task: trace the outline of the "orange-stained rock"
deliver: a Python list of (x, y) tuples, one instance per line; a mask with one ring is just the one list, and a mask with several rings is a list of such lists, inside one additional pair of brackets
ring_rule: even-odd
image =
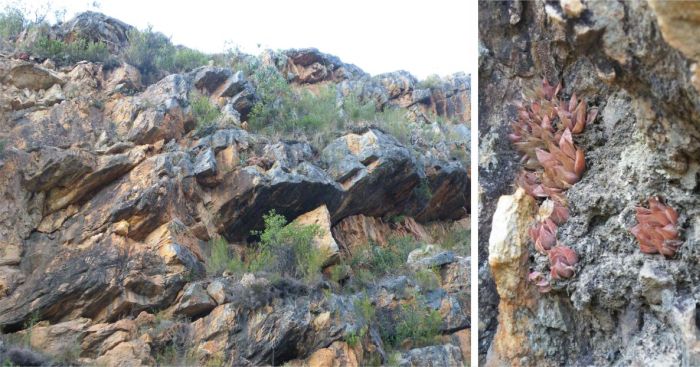
[(339, 258), (339, 250), (338, 245), (332, 235), (331, 230), (331, 221), (330, 214), (325, 204), (294, 219), (294, 223), (305, 225), (315, 225), (319, 227), (320, 232), (314, 239), (314, 246), (325, 255), (324, 261), (324, 265), (330, 265), (337, 262)]
[(470, 329), (464, 329), (452, 334), (452, 337), (454, 344), (458, 345), (462, 353), (463, 361), (470, 361), (471, 355), (471, 336)]
[(385, 221), (381, 218), (371, 217), (362, 214), (348, 217), (342, 220), (335, 225), (332, 230), (334, 236), (342, 248), (347, 251), (351, 251), (354, 247), (363, 245), (372, 242), (382, 245), (386, 244), (389, 238), (393, 236), (405, 236), (410, 235), (422, 242), (432, 242), (432, 239), (428, 233), (421, 224), (417, 223), (413, 218), (406, 217), (400, 223), (390, 223)]
[(140, 339), (136, 339), (127, 342), (123, 342), (118, 344), (103, 355), (93, 361), (95, 365), (103, 366), (126, 367), (151, 366), (155, 364), (155, 360), (150, 355), (150, 346)]
[(489, 263), (500, 299), (499, 306), (498, 327), (488, 354), (486, 365), (491, 367), (517, 365), (523, 357), (534, 357), (528, 336), (528, 331), (532, 327), (533, 311), (536, 301), (536, 292), (528, 281), (528, 230), (536, 209), (534, 200), (519, 188), (514, 195), (500, 196), (493, 218), (492, 230), (489, 240)]
[(327, 348), (323, 348), (316, 351), (306, 360), (304, 365), (311, 367), (358, 367), (359, 365), (357, 356), (355, 352), (347, 343), (336, 341)]

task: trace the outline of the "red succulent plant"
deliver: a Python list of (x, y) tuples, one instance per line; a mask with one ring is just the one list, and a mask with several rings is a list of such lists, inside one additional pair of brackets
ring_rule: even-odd
[[(537, 222), (528, 232), (538, 253), (547, 254), (550, 261), (550, 271), (552, 279), (568, 278), (573, 276), (578, 257), (575, 251), (566, 246), (559, 245), (556, 238), (557, 226), (565, 223), (570, 216), (564, 191), (580, 180), (586, 167), (584, 151), (574, 144), (572, 134), (582, 133), (586, 126), (594, 121), (598, 112), (597, 108), (588, 109), (586, 101), (578, 98), (574, 93), (568, 101), (557, 98), (562, 84), (552, 86), (544, 79), (541, 87), (523, 92), (523, 102), (517, 103), (517, 119), (511, 122), (512, 133), (508, 136), (522, 156), (521, 161), (524, 168), (517, 177), (516, 184), (532, 197), (538, 199), (546, 199), (541, 204), (537, 217)], [(528, 279), (535, 284), (540, 292), (547, 292), (552, 289), (549, 281), (541, 272), (534, 271), (529, 274)]]
[(540, 222), (539, 222), (529, 229), (529, 234), (533, 241), (534, 241), (536, 250), (542, 254), (545, 254), (556, 245), (556, 239), (557, 225), (549, 218)]
[(576, 94), (574, 93), (568, 103), (567, 101), (560, 100), (558, 106), (553, 107), (563, 127), (571, 130), (572, 133), (577, 134), (583, 132), (586, 125), (592, 123), (595, 119), (598, 112), (597, 108), (593, 108), (587, 112), (587, 104), (585, 100), (577, 100)]
[(551, 210), (550, 218), (556, 223), (560, 225), (564, 223), (568, 220), (569, 216), (569, 210), (565, 203), (557, 199), (557, 197), (554, 197), (553, 200), (548, 200), (547, 203), (551, 203), (552, 207), (552, 212)]
[(516, 179), (516, 185), (522, 188), (529, 195), (536, 198), (553, 198), (562, 203), (566, 201), (561, 189), (549, 187), (542, 184), (542, 172), (522, 170)]
[(570, 278), (574, 273), (575, 268), (574, 266), (578, 261), (578, 257), (575, 251), (567, 246), (557, 245), (548, 252), (548, 256), (550, 261), (550, 272), (553, 279)]
[(667, 257), (673, 257), (682, 243), (679, 237), (677, 225), (678, 213), (672, 207), (667, 206), (660, 202), (658, 198), (653, 197), (648, 199), (649, 208), (640, 207), (636, 207), (636, 215), (638, 224), (630, 230), (637, 239), (640, 246), (640, 250), (644, 253), (651, 254), (660, 253)]
[(544, 167), (543, 182), (545, 186), (562, 189), (567, 189), (572, 185), (579, 181), (585, 169), (585, 159), (583, 150), (574, 146), (572, 138), (571, 132), (568, 128), (565, 129), (558, 142), (558, 146), (552, 143), (548, 143), (548, 151), (541, 149), (536, 149), (537, 158), (540, 164)]

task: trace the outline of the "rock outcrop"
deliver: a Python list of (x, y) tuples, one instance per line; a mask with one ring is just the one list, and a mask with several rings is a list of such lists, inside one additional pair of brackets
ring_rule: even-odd
[[(82, 40), (105, 43), (112, 54), (109, 63), (82, 62), (76, 64), (14, 53), (21, 61), (0, 54), (0, 332), (0, 364), (161, 365), (278, 365), (286, 364), (355, 365), (386, 363), (395, 351), (406, 365), (419, 365), (433, 358), (446, 365), (468, 361), (470, 286), (466, 238), (469, 210), (469, 174), (463, 159), (468, 143), (469, 78), (463, 75), (440, 79), (443, 83), (419, 92), (416, 78), (404, 71), (371, 77), (357, 67), (314, 49), (268, 52), (251, 64), (275, 66), (295, 88), (314, 90), (322, 84), (335, 87), (340, 102), (344, 83), (371, 83), (367, 90), (383, 98), (387, 108), (427, 110), (428, 120), (413, 115), (408, 130), (430, 128), (436, 139), (409, 144), (374, 125), (351, 121), (321, 146), (311, 144), (312, 136), (286, 140), (249, 126), (250, 113), (262, 98), (252, 72), (214, 64), (168, 75), (162, 70), (144, 71), (122, 62), (134, 28), (103, 14), (88, 12), (60, 25), (27, 31), (8, 41), (23, 45), (44, 36), (67, 43)], [(294, 254), (286, 263), (323, 253), (310, 279), (293, 279), (265, 267), (263, 271), (250, 265), (264, 250), (265, 215), (273, 210), (298, 226), (316, 225), (319, 229), (307, 253)], [(375, 242), (384, 245), (399, 238), (408, 249), (397, 256), (396, 269), (373, 269), (371, 283), (350, 266), (353, 249)], [(390, 340), (398, 317), (408, 303), (419, 318), (433, 317), (426, 340)], [(364, 317), (358, 309), (364, 301), (380, 318)], [(427, 250), (408, 264), (408, 251), (424, 245)], [(197, 108), (203, 105), (218, 117), (206, 122)], [(285, 243), (281, 252), (298, 251)]]
[[(479, 119), (481, 206), (479, 216), (480, 331), (480, 361), (489, 365), (692, 365), (697, 363), (697, 319), (688, 313), (698, 298), (697, 226), (700, 204), (697, 193), (700, 100), (689, 65), (694, 64), (693, 35), (697, 28), (691, 16), (679, 16), (679, 7), (661, 2), (562, 1), (558, 2), (485, 2), (480, 2)], [(557, 229), (557, 240), (577, 252), (579, 261), (571, 279), (552, 281), (549, 293), (513, 298), (502, 292), (510, 288), (506, 274), (518, 274), (515, 290), (526, 291), (525, 273), (547, 271), (547, 260), (530, 245), (520, 268), (494, 267), (495, 248), (486, 244), (488, 237), (515, 238), (523, 229), (519, 226), (510, 229), (499, 227), (510, 218), (497, 203), (512, 192), (519, 159), (508, 138), (522, 92), (544, 79), (555, 86), (561, 80), (566, 98), (575, 93), (599, 109), (598, 117), (574, 140), (585, 152), (586, 169), (580, 181), (564, 193), (570, 210), (569, 220)], [(657, 195), (678, 212), (681, 242), (678, 253), (670, 258), (642, 253), (630, 229), (636, 225), (635, 208)], [(651, 340), (666, 348), (650, 347)], [(681, 328), (677, 321), (685, 317), (686, 322)]]

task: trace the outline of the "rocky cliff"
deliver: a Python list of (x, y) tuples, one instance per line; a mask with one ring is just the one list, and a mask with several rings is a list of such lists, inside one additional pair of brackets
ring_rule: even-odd
[[(565, 0), (559, 1), (534, 1), (480, 2), (479, 121), (480, 162), (479, 253), (479, 361), (489, 366), (696, 365), (700, 362), (698, 300), (700, 204), (698, 173), (700, 162), (700, 98), (696, 74), (698, 18), (697, 5), (686, 2)], [(514, 188), (517, 174), (525, 168), (508, 134), (525, 102), (545, 79), (552, 88), (561, 82), (560, 98), (567, 101), (575, 94), (599, 112), (572, 141), (585, 154), (585, 170), (562, 195), (568, 206), (568, 219), (554, 228), (557, 242), (573, 249), (578, 258), (570, 278), (551, 276), (547, 257), (536, 251), (529, 230), (541, 214), (542, 192), (532, 197)], [(678, 213), (667, 229), (672, 233), (658, 244), (678, 249), (661, 254), (636, 237), (647, 213), (655, 208), (654, 196)], [(539, 161), (550, 159), (540, 153)], [(532, 106), (534, 113), (545, 111)]]
[[(469, 362), (469, 176), (468, 169), (470, 77), (460, 74), (424, 83), (404, 71), (371, 76), (355, 66), (313, 49), (266, 52), (259, 57), (212, 55), (209, 64), (167, 75), (163, 70), (149, 70), (126, 63), (122, 53), (132, 42), (133, 27), (98, 13), (85, 13), (63, 24), (24, 31), (13, 39), (4, 39), (0, 63), (0, 326), (0, 360), (17, 364), (182, 365), (283, 365), (352, 366), (383, 363), (453, 366)], [(110, 62), (73, 62), (42, 57), (21, 46), (38, 42), (38, 34), (60, 46), (87, 39), (89, 45), (108, 46)], [(330, 90), (332, 111), (319, 117), (288, 102), (312, 100), (307, 111), (320, 104), (319, 93)], [(277, 127), (289, 121), (260, 118), (285, 109), (296, 123), (288, 131)], [(317, 267), (298, 269), (279, 258), (290, 255), (293, 263), (317, 258)], [(313, 233), (312, 253), (294, 253), (304, 248), (303, 233)], [(317, 140), (303, 128), (311, 122), (325, 134)], [(349, 103), (361, 104), (361, 117), (351, 116)], [(282, 84), (267, 83), (260, 71), (282, 79)], [(291, 99), (268, 99), (285, 91)], [(389, 126), (384, 116), (401, 116)], [(343, 122), (326, 129), (330, 120)]]

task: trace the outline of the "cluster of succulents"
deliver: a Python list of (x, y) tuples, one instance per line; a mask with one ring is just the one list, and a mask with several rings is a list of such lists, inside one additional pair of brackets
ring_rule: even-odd
[(641, 252), (649, 254), (654, 254), (659, 253), (667, 257), (673, 257), (678, 250), (682, 242), (679, 238), (678, 225), (677, 226), (678, 214), (675, 209), (662, 203), (658, 198), (653, 197), (648, 200), (649, 208), (640, 207), (636, 207), (636, 216), (638, 224), (629, 230), (637, 239), (639, 243)]
[[(535, 199), (542, 200), (536, 222), (528, 231), (537, 252), (548, 256), (551, 279), (565, 279), (573, 276), (578, 257), (574, 250), (560, 243), (557, 239), (557, 228), (568, 220), (569, 213), (564, 191), (581, 180), (585, 167), (585, 155), (583, 150), (575, 145), (572, 134), (581, 134), (586, 126), (594, 121), (597, 115), (597, 108), (588, 109), (587, 102), (574, 94), (568, 101), (558, 96), (562, 85), (552, 86), (545, 79), (541, 87), (523, 93), (523, 101), (517, 104), (518, 111), (516, 120), (511, 123), (512, 133), (508, 136), (521, 156), (522, 170), (516, 180), (516, 184)], [(530, 273), (529, 280), (543, 293), (552, 290), (546, 275), (535, 271)]]

